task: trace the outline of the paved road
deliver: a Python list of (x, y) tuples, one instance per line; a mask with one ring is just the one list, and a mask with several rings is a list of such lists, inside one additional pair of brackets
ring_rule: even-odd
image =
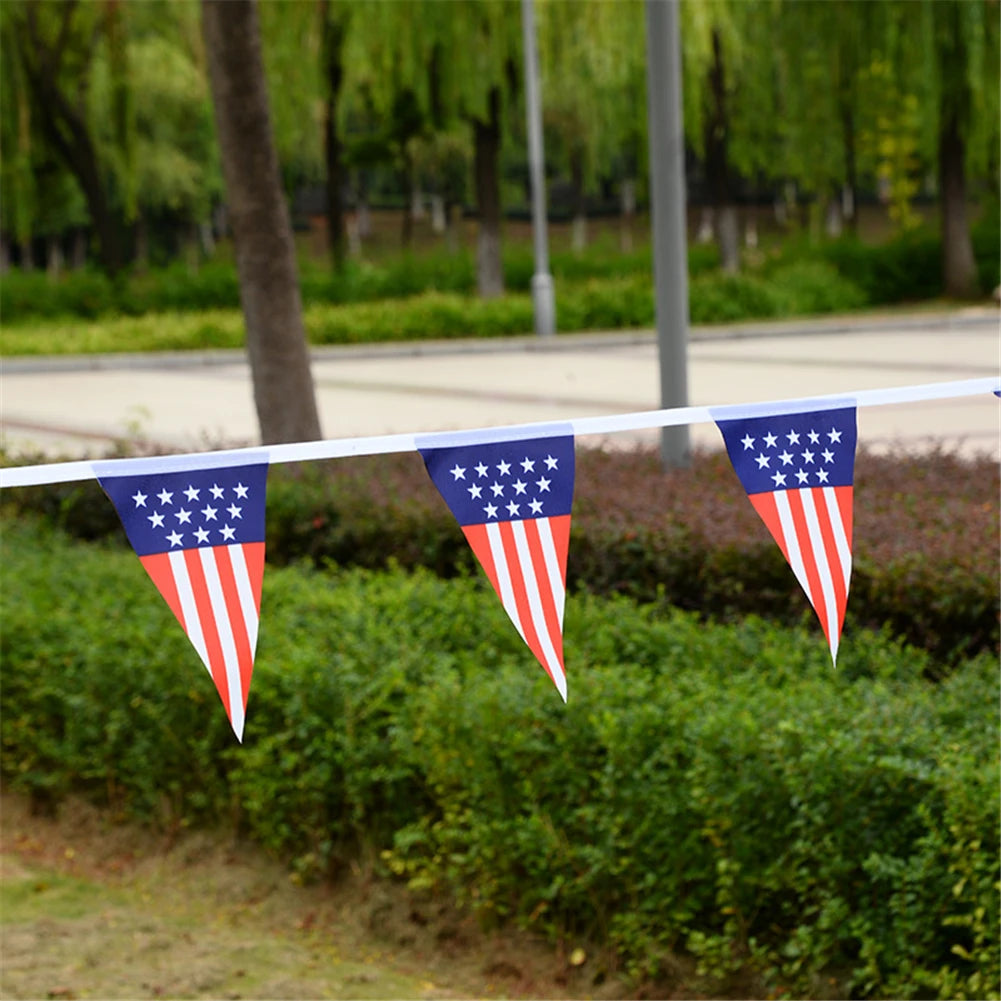
[[(657, 349), (652, 331), (561, 336), (548, 343), (531, 338), (317, 349), (313, 365), (323, 429), (327, 438), (488, 426), (655, 409), (660, 406)], [(103, 454), (113, 440), (140, 435), (163, 448), (194, 450), (255, 443), (257, 432), (248, 368), (242, 351), (182, 354), (3, 360), (0, 372), (0, 441), (12, 452), (40, 449), (52, 457), (81, 458)], [(999, 313), (990, 307), (944, 313), (803, 321), (692, 329), (689, 356), (690, 404), (726, 404), (999, 375)], [(859, 413), (860, 441), (870, 448), (926, 448), (933, 444), (1001, 457), (998, 400), (989, 396), (866, 408)], [(656, 441), (656, 430), (611, 435), (601, 443), (616, 447)], [(692, 425), (693, 444), (719, 448), (719, 435), (710, 424)]]

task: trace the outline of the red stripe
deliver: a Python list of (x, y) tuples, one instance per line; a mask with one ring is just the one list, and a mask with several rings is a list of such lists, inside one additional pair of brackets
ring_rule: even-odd
[[(531, 519), (524, 522), (529, 550), (531, 554), (532, 568), (537, 584), (547, 631), (561, 667), (564, 666), (562, 631), (558, 612), (549, 579), (549, 575), (542, 547), (539, 526), (539, 519)], [(559, 547), (556, 554), (560, 554)]]
[(168, 553), (160, 553), (140, 557), (141, 562), (153, 582), (183, 628), (187, 629)]
[(261, 542), (243, 543), (243, 550), (256, 608), (259, 616), (260, 612), (262, 584), (265, 560), (265, 543)]
[(242, 706), (246, 707), (253, 668), (253, 654), (242, 607), (239, 598), (232, 562), (231, 547), (224, 546), (213, 549), (227, 612), (236, 650), (240, 676)]
[(541, 644), (531, 614), (531, 610), (525, 585), (525, 577), (520, 563), (510, 521), (500, 524), (500, 536), (518, 616), (526, 643), (541, 662)]
[(789, 553), (780, 521), (775, 501), (775, 494), (770, 492), (749, 495), (749, 499), (783, 553), (789, 563)]
[[(824, 546), (824, 557), (827, 563), (834, 594), (837, 628), (837, 635), (840, 636), (847, 600), (847, 595), (841, 561), (835, 539), (835, 534), (831, 518), (827, 508), (827, 502), (822, 488), (811, 488), (813, 495)], [(827, 630), (826, 622), (822, 622), (826, 634)], [(828, 635), (829, 642), (833, 639)]]
[(853, 485), (834, 487), (849, 550), (852, 548), (853, 534)]
[(206, 650), (209, 660), (209, 669), (228, 715), (230, 715), (229, 689), (224, 660), (213, 610), (198, 549), (183, 552), (185, 563), (190, 580)]
[(485, 524), (463, 526), (463, 531), (471, 548), (481, 565), (497, 594), (500, 594), (496, 567), (495, 567)]
[(566, 572), (571, 522), (571, 515), (554, 516), (548, 519), (561, 572), (564, 588), (566, 587)]
[(792, 490), (787, 492), (794, 527), (799, 545), (800, 555), (808, 582), (807, 593), (827, 635), (827, 608), (820, 580), (816, 555), (809, 534), (800, 490)]

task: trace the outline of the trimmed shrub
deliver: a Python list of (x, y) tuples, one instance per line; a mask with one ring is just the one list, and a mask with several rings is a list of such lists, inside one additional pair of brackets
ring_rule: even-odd
[[(754, 613), (787, 624), (814, 620), (808, 602), (774, 542), (752, 510), (723, 452), (696, 454), (690, 469), (663, 473), (657, 454), (579, 450), (568, 574), (570, 589), (624, 595), (644, 603), (670, 604), (719, 621)], [(860, 628), (886, 628), (944, 662), (999, 646), (997, 554), (999, 544), (998, 467), (991, 459), (967, 460), (948, 454), (881, 456), (861, 451), (857, 457), (853, 570), (845, 639)], [(402, 454), (271, 469), (267, 505), (268, 561), (283, 565), (306, 558), (319, 567), (327, 561), (372, 568), (424, 566), (445, 577), (468, 572), (476, 566), (463, 537), (430, 482), (417, 455)], [(85, 540), (108, 536), (125, 542), (113, 509), (95, 482), (4, 490), (0, 495), (0, 511), (32, 511)]]
[(568, 603), (566, 626), (569, 702), (565, 707), (480, 579), (272, 567), (265, 576), (261, 635), (244, 744), (236, 747), (210, 678), (132, 554), (76, 543), (31, 522), (12, 521), (1, 539), (8, 586), (1, 591), (4, 710), (0, 723), (0, 762), (6, 781), (53, 807), (71, 789), (125, 814), (165, 825), (203, 821), (232, 824), (290, 862), (303, 879), (333, 873), (363, 852), (418, 893), (448, 893), (488, 922), (515, 921), (624, 965), (649, 993), (669, 987), (679, 956), (698, 965), (698, 990), (767, 996), (998, 997), (998, 678), (994, 658), (982, 655), (936, 686), (921, 679), (935, 670), (928, 656), (871, 633), (844, 644), (837, 672), (813, 631), (781, 629), (757, 620), (712, 627), (685, 613), (575, 594)]

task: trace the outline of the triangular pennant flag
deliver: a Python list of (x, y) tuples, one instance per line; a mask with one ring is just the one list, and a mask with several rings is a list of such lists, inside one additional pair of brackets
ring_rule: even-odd
[(510, 438), (487, 432), (422, 437), (417, 443), (429, 473), (455, 517), (515, 627), (553, 681), (565, 702), (567, 696), (562, 635), (574, 474), (574, 439), (567, 426), (559, 426), (551, 436)]
[(217, 456), (147, 459), (93, 463), (99, 482), (113, 502), (132, 545), (153, 582), (181, 624), (212, 677), (237, 738), (242, 741), (246, 708), (257, 642), (265, 548), (265, 497), (268, 466), (265, 452), (221, 459)]
[(819, 617), (835, 663), (847, 602), (852, 561), (853, 477), (857, 436), (855, 404), (850, 401), (811, 411), (763, 413), (761, 409), (720, 408), (713, 411), (731, 460), (749, 499), (777, 542)]

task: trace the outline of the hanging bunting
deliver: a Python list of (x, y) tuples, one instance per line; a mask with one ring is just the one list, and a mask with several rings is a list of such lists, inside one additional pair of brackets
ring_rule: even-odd
[(95, 474), (116, 508), (131, 543), (146, 570), (185, 631), (213, 679), (237, 738), (242, 741), (246, 708), (257, 642), (265, 548), (265, 497), (268, 466), (266, 453), (249, 453), (230, 460), (193, 456), (94, 463)]
[(416, 443), (431, 477), (455, 517), (515, 627), (553, 681), (565, 702), (567, 696), (562, 637), (574, 473), (574, 438), (567, 425), (533, 427), (534, 437), (527, 437), (509, 429), (417, 437)]
[(847, 401), (818, 410), (791, 412), (758, 408), (717, 408), (712, 411), (735, 470), (752, 503), (779, 546), (819, 617), (835, 664), (848, 596), (852, 557), (853, 475), (857, 437), (855, 401)]

